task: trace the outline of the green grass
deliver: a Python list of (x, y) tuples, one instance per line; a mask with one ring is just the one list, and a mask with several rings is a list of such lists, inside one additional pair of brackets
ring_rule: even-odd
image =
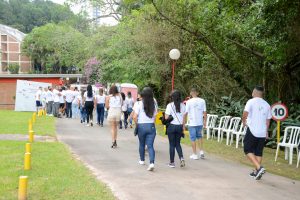
[(28, 171), (23, 171), (23, 163), (25, 147), (25, 142), (17, 141), (0, 141), (0, 153), (1, 151), (0, 161), (1, 165), (0, 170), (0, 200), (10, 200), (17, 199), (18, 185), (18, 177), (22, 175), (27, 175), (29, 178), (28, 199), (35, 200), (80, 200), (84, 199), (93, 200), (106, 200), (115, 199), (110, 190), (103, 184), (96, 180), (94, 176), (78, 161), (72, 158), (70, 153), (63, 144), (57, 142), (45, 143), (47, 142), (33, 143), (32, 146), (32, 170)]
[[(32, 118), (32, 116), (33, 112), (19, 112), (7, 110), (0, 110), (0, 134), (28, 134), (28, 120)], [(38, 117), (36, 118), (37, 122), (33, 125), (33, 131), (34, 129), (36, 135), (44, 135), (55, 136), (56, 132), (55, 131), (55, 119), (54, 117), (42, 116), (43, 117)]]
[[(290, 178), (296, 180), (300, 180), (300, 167), (296, 169), (296, 156), (294, 152), (294, 156), (293, 165), (288, 165), (288, 161), (284, 160), (284, 152), (280, 150), (277, 162), (274, 161), (276, 149), (265, 148), (264, 151), (263, 161), (263, 165), (267, 170), (267, 172)], [(205, 151), (223, 159), (238, 162), (244, 164), (248, 166), (252, 166), (245, 156), (240, 144), (238, 149), (235, 148), (235, 143), (231, 146), (226, 146), (224, 139), (222, 143), (219, 143), (215, 140), (208, 140), (204, 139), (204, 147)], [(191, 146), (190, 140), (187, 134), (183, 140), (182, 138), (182, 143)], [(163, 126), (157, 126), (158, 133), (165, 137), (164, 131), (163, 130)]]

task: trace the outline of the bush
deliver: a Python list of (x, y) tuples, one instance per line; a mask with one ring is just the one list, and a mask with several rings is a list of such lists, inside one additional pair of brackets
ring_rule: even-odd
[(8, 71), (9, 69), (10, 73), (14, 74), (18, 74), (19, 72), (19, 68), (21, 67), (17, 64), (12, 64), (8, 66)]

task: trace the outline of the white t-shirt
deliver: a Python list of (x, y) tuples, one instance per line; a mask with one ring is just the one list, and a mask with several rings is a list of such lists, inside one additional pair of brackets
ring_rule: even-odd
[(129, 108), (133, 108), (134, 104), (134, 102), (133, 98), (129, 98), (127, 96), (125, 100), (127, 101), (128, 107)]
[(186, 102), (186, 113), (188, 114), (189, 122), (189, 126), (203, 126), (203, 112), (206, 112), (206, 103), (204, 99), (197, 97), (196, 98), (192, 98)]
[(133, 108), (134, 112), (138, 115), (138, 124), (149, 123), (153, 123), (155, 122), (155, 118), (157, 113), (157, 104), (155, 100), (155, 109), (154, 114), (152, 118), (149, 118), (146, 114), (144, 110), (144, 106), (142, 101), (139, 101), (135, 103)]
[(92, 97), (88, 97), (87, 95), (87, 91), (84, 93), (85, 101), (94, 101), (94, 95), (95, 97), (94, 92)]
[(183, 116), (185, 112), (186, 108), (184, 104), (182, 102), (180, 105), (180, 112), (176, 112), (176, 108), (173, 102), (168, 104), (166, 109), (165, 114), (170, 115), (174, 118), (172, 122), (171, 123), (171, 124), (178, 125), (182, 125), (183, 123)]
[(46, 100), (47, 102), (55, 100), (54, 99), (54, 95), (52, 91), (48, 90), (46, 94)]
[(128, 101), (125, 99), (122, 104), (122, 111), (124, 112), (128, 110)]
[(96, 98), (97, 104), (105, 104), (105, 101), (106, 97), (103, 93), (102, 97), (99, 93), (97, 96), (96, 94)]
[(74, 100), (73, 100), (72, 104), (78, 104), (79, 100), (78, 101), (79, 96), (81, 96), (79, 91), (73, 91), (74, 96)]
[(54, 101), (55, 102), (60, 102), (60, 95), (59, 97), (60, 92), (56, 89), (53, 89)]
[(264, 138), (266, 137), (267, 129), (266, 121), (267, 119), (271, 119), (271, 110), (270, 106), (264, 99), (256, 97), (249, 100), (246, 104), (244, 111), (248, 112), (247, 125), (250, 129), (251, 133), (256, 137), (260, 138)]
[(61, 93), (60, 91), (61, 95), (59, 98), (59, 102), (61, 103), (65, 103), (65, 97), (66, 91), (64, 90), (63, 89)]
[(110, 95), (109, 102), (109, 107), (112, 108), (120, 108), (122, 107), (122, 103), (121, 96), (117, 95), (118, 96), (114, 96)]
[(41, 99), (42, 91), (40, 90), (38, 90), (35, 95), (35, 99), (36, 101), (40, 101)]
[(70, 103), (74, 100), (75, 96), (75, 95), (74, 91), (70, 90), (68, 90), (65, 92), (66, 102)]

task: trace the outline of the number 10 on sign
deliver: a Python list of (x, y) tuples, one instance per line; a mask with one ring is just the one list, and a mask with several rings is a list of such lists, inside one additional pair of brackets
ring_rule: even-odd
[(288, 109), (284, 104), (280, 103), (276, 103), (272, 105), (271, 109), (272, 115), (272, 119), (276, 121), (277, 121), (277, 143), (281, 142), (280, 141), (280, 122), (285, 120), (288, 116)]

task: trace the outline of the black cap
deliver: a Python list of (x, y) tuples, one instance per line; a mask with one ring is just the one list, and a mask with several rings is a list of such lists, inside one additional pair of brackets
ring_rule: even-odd
[(264, 92), (264, 87), (260, 85), (256, 85), (255, 88), (257, 91)]

